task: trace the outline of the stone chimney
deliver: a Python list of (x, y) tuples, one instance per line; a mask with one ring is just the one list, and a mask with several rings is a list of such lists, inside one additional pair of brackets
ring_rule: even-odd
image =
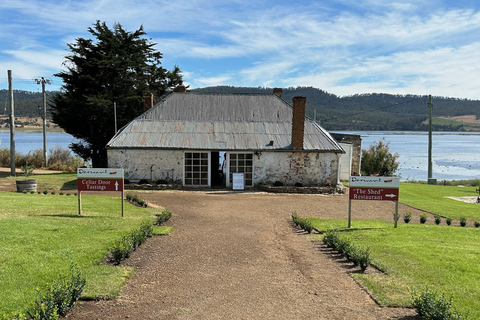
[(148, 95), (144, 96), (143, 101), (144, 112), (148, 110), (153, 107), (153, 94), (151, 93)]
[(173, 91), (176, 92), (181, 93), (185, 93), (186, 91), (186, 87), (184, 85), (180, 85), (176, 87), (175, 87)]
[(293, 99), (292, 124), (292, 137), (291, 135), (292, 142), (292, 146), (293, 150), (303, 150), (304, 134), (305, 111), (306, 97), (300, 96), (295, 96)]
[(282, 88), (274, 88), (273, 91), (273, 93), (277, 95), (279, 97), (281, 97), (283, 92)]

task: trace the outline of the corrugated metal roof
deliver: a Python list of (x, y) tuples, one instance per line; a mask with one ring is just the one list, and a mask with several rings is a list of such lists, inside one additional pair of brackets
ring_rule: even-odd
[[(108, 144), (106, 148), (157, 148), (223, 150), (291, 150), (292, 107), (275, 94), (212, 94), (190, 93), (172, 93), (152, 108), (131, 122), (117, 133)], [(343, 152), (343, 150), (330, 135), (322, 127), (305, 117), (304, 150), (309, 151), (326, 151)], [(270, 141), (274, 141), (273, 146), (268, 146)]]

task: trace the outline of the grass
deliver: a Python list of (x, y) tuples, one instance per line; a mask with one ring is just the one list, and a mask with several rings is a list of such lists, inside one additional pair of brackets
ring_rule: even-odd
[[(2, 236), (0, 240), (0, 312), (24, 311), (36, 297), (36, 287), (40, 288), (58, 278), (58, 274), (68, 274), (70, 262), (76, 261), (88, 280), (82, 297), (87, 298), (114, 297), (134, 270), (128, 267), (114, 267), (103, 263), (109, 248), (123, 233), (140, 226), (141, 222), (147, 219), (154, 222), (154, 211), (125, 203), (125, 216), (121, 218), (121, 204), (119, 198), (86, 195), (82, 196), (82, 216), (78, 215), (77, 197), (70, 197), (57, 195), (27, 194), (8, 192), (0, 192), (0, 232)], [(53, 178), (45, 177), (46, 184), (51, 179), (52, 186), (72, 178), (68, 175), (60, 175)], [(155, 227), (155, 234), (170, 232), (168, 228)]]
[[(477, 279), (480, 272), (480, 256), (477, 245), (480, 234), (479, 229), (431, 225), (409, 224), (399, 224), (398, 228), (394, 229), (392, 223), (377, 220), (355, 221), (356, 228), (346, 229), (344, 220), (323, 220), (315, 218), (309, 218), (316, 228), (323, 232), (330, 228), (337, 228), (342, 232), (348, 232), (354, 243), (363, 246), (370, 248), (372, 262), (386, 273), (365, 274), (355, 273), (351, 275), (369, 290), (382, 305), (405, 306), (411, 306), (411, 299), (407, 288), (415, 288), (421, 291), (427, 284), (430, 288), (443, 292), (448, 296), (453, 293), (454, 303), (459, 311), (473, 318), (480, 318), (480, 292)], [(310, 236), (315, 240), (320, 240), (321, 235)]]
[(433, 124), (448, 126), (450, 125), (453, 127), (459, 127), (463, 126), (463, 128), (467, 131), (475, 131), (479, 129), (480, 128), (480, 124), (474, 123), (464, 122), (456, 120), (451, 119), (437, 118), (433, 118), (432, 121)]
[[(66, 189), (70, 190), (77, 189), (77, 173), (57, 173), (39, 174), (35, 174), (35, 170), (34, 173), (29, 179), (37, 179), (37, 191), (49, 190), (47, 191), (55, 190)], [(25, 178), (19, 173), (16, 177), (2, 178), (2, 180), (11, 180), (13, 185), (15, 182), (15, 180), (20, 180)]]
[(459, 197), (473, 197), (478, 196), (478, 192), (475, 191), (477, 187), (472, 186), (468, 187), (433, 185), (420, 184), (418, 183), (400, 183), (400, 191), (399, 200), (400, 202), (414, 207), (423, 210), (441, 215), (445, 217), (451, 217), (458, 220), (462, 216), (475, 220), (480, 219), (480, 214), (479, 205), (472, 203), (471, 204), (460, 201), (447, 198), (448, 196)]

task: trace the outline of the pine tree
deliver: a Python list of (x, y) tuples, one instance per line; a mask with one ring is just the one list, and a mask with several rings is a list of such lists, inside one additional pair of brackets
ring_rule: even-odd
[(62, 91), (54, 96), (52, 106), (52, 120), (68, 133), (81, 140), (70, 146), (72, 150), (86, 160), (91, 159), (93, 167), (107, 167), (107, 155), (105, 146), (115, 133), (114, 112), (114, 102), (117, 107), (117, 123), (119, 129), (143, 112), (143, 97), (152, 94), (157, 101), (176, 86), (182, 84), (182, 76), (178, 65), (169, 71), (161, 67), (162, 54), (153, 48), (156, 44), (145, 38), (145, 33), (142, 26), (134, 32), (128, 32), (118, 23), (114, 25), (112, 30), (103, 22), (98, 21), (87, 29), (94, 36), (95, 40), (80, 38), (68, 45), (70, 52), (65, 58), (64, 65), (66, 69), (54, 75), (63, 79)]

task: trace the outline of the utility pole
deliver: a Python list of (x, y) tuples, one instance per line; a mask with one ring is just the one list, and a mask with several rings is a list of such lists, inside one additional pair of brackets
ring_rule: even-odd
[(436, 180), (434, 178), (433, 180), (432, 171), (432, 112), (433, 106), (432, 101), (432, 97), (433, 96), (429, 95), (428, 104), (429, 111), (428, 134), (428, 184), (436, 184)]
[(13, 90), (12, 79), (12, 71), (7, 69), (8, 81), (9, 93), (8, 97), (10, 109), (10, 124), (9, 122), (10, 128), (10, 153), (11, 171), (11, 175), (14, 176), (16, 175), (15, 166), (15, 140), (14, 107)]
[(48, 79), (44, 79), (44, 77), (39, 78), (41, 79), (35, 78), (37, 79), (34, 79), (37, 84), (42, 84), (43, 107), (43, 114), (42, 118), (43, 122), (43, 148), (44, 166), (47, 167), (47, 153), (46, 124), (46, 99), (45, 84), (51, 84), (51, 81)]

